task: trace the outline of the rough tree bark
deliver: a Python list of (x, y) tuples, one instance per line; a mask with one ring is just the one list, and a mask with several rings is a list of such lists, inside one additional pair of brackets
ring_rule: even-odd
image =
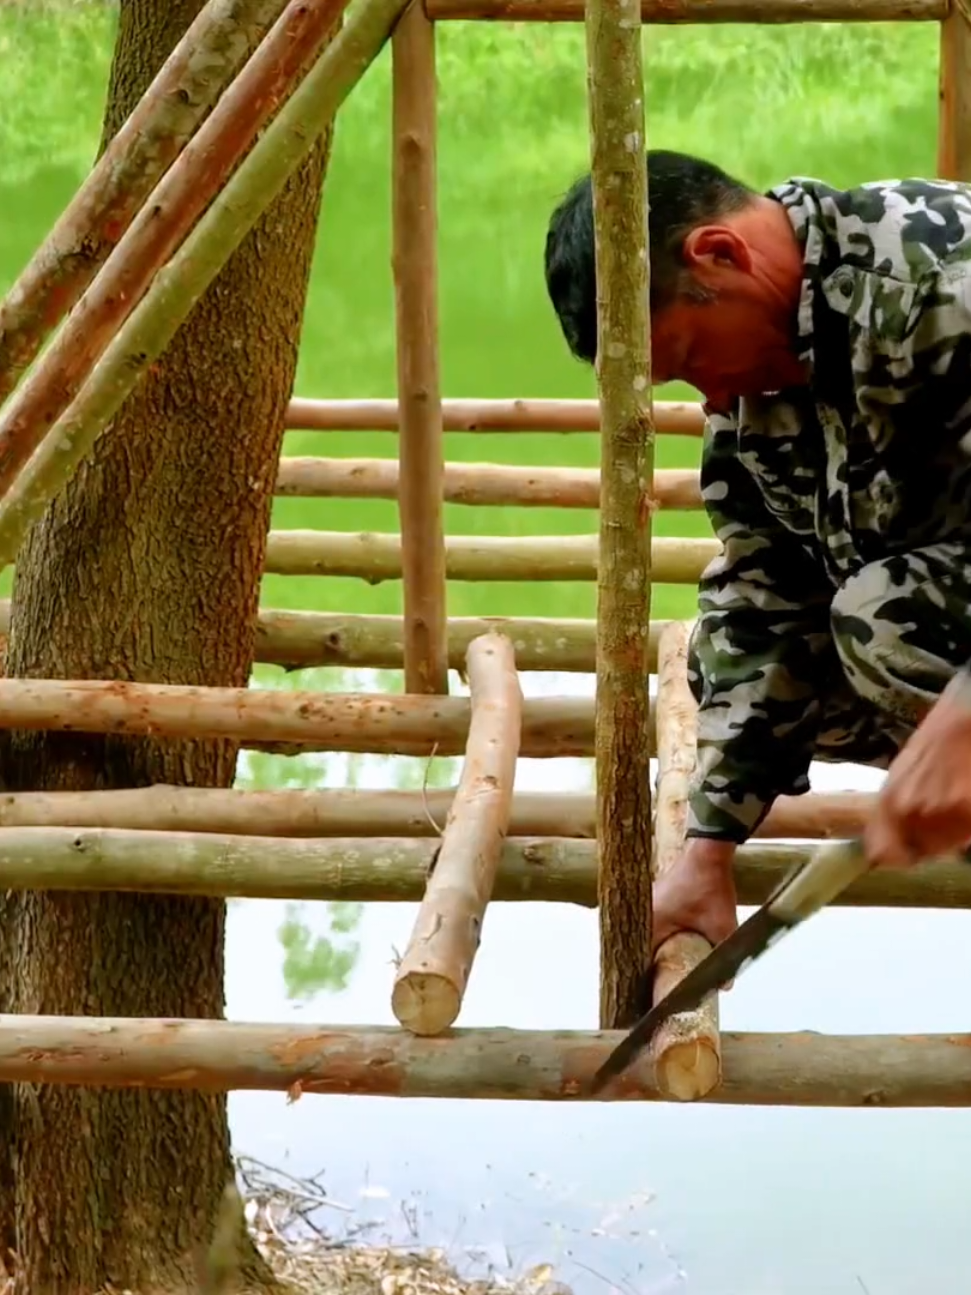
[[(291, 393), (329, 139), (322, 142), (237, 253), (69, 485), (29, 537), (19, 557), (6, 670), (9, 675), (246, 685), (252, 663), (261, 568), (286, 408)], [(146, 1293), (194, 1288), (196, 1249), (210, 1234), (231, 1165), (226, 1104), (220, 1097), (180, 1093), (114, 1092), (22, 1085), (4, 1090), (0, 1111), (5, 1239), (16, 1244), (21, 1264), (19, 1289), (32, 1295), (89, 1293), (107, 1284)], [(6, 896), (0, 943), (0, 1008), (37, 1013), (218, 1017), (223, 1013), (224, 902), (156, 896), (32, 893)], [(235, 744), (17, 733), (2, 754), (3, 780), (9, 789), (121, 788), (160, 782), (215, 787), (232, 784), (236, 758)], [(120, 24), (107, 101), (102, 148), (119, 127), (199, 8), (202, 0), (121, 0)], [(269, 1276), (251, 1251), (247, 1264), (253, 1286)]]

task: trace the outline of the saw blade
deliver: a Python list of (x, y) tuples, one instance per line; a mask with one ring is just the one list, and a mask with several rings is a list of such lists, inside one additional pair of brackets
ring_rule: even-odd
[(696, 1009), (708, 996), (730, 982), (785, 935), (836, 897), (840, 892), (869, 869), (861, 839), (827, 843), (790, 877), (783, 881), (770, 898), (700, 962), (667, 995), (643, 1015), (594, 1075), (588, 1090), (591, 1097), (597, 1095), (607, 1083), (628, 1068), (649, 1043), (661, 1024), (676, 1014)]

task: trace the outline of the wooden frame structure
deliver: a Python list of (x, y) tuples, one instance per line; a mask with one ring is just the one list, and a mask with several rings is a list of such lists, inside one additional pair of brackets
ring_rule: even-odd
[[(237, 738), (243, 746), (287, 753), (309, 750), (464, 755), (458, 788), (427, 794), (343, 790), (248, 792), (157, 787), (127, 792), (29, 793), (0, 797), (0, 878), (7, 888), (114, 889), (220, 896), (422, 901), (414, 932), (392, 988), (399, 1030), (259, 1026), (187, 1021), (0, 1017), (0, 1081), (571, 1100), (632, 1015), (649, 954), (650, 871), (668, 868), (680, 845), (694, 748), (694, 707), (685, 681), (686, 626), (649, 620), (651, 581), (693, 583), (717, 547), (712, 539), (649, 539), (652, 509), (699, 509), (697, 472), (653, 471), (653, 434), (699, 437), (704, 423), (697, 405), (650, 403), (644, 339), (648, 279), (640, 31), (623, 0), (352, 0), (238, 0), (211, 0), (0, 309), (0, 555), (12, 563), (25, 530), (61, 486), (390, 36), (393, 56), (393, 197), (399, 400), (291, 401), (290, 428), (397, 432), (397, 453), (381, 459), (283, 458), (275, 487), (279, 495), (398, 499), (400, 536), (273, 532), (265, 570), (403, 580), (402, 617), (261, 611), (257, 659), (293, 668), (367, 666), (404, 670), (403, 695), (212, 689), (92, 681), (0, 680), (0, 726)], [(623, 342), (600, 366), (598, 401), (443, 399), (437, 343), (435, 23), (456, 19), (587, 22), (601, 333)], [(714, 1003), (662, 1030), (651, 1055), (605, 1097), (819, 1105), (963, 1105), (971, 1101), (971, 1053), (963, 1037), (720, 1036)], [(487, 903), (543, 899), (599, 907), (602, 938), (601, 1029), (586, 1032), (454, 1031)], [(937, 21), (942, 27), (939, 173), (971, 181), (971, 16), (960, 0), (642, 0), (643, 22)], [(858, 831), (871, 798), (848, 794), (782, 799), (736, 862), (740, 902), (757, 903), (809, 846), (786, 843)], [(447, 580), (596, 579), (599, 621), (447, 617)], [(525, 430), (601, 435), (600, 471), (445, 463), (445, 434)], [(443, 534), (442, 502), (600, 509), (600, 537), (482, 541)], [(966, 868), (865, 876), (840, 903), (971, 908)], [(595, 755), (596, 796), (514, 794), (519, 756)], [(597, 700), (523, 697), (517, 670), (597, 672)], [(706, 952), (704, 940), (677, 936), (659, 951), (655, 971), (662, 991)], [(472, 696), (448, 697), (448, 670), (467, 667)], [(64, 318), (62, 333), (21, 383), (49, 332)], [(658, 754), (657, 804), (652, 808), (647, 758)], [(657, 703), (649, 707), (645, 673), (658, 674)], [(81, 241), (98, 256), (72, 256)], [(441, 841), (431, 823), (448, 817)]]

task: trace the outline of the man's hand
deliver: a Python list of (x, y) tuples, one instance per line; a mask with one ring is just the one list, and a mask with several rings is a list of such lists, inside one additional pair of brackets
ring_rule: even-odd
[(971, 681), (962, 674), (949, 685), (893, 762), (864, 833), (864, 845), (872, 866), (879, 868), (904, 868), (934, 856), (960, 851), (971, 843)]
[(653, 943), (655, 950), (671, 935), (686, 931), (697, 933), (716, 945), (738, 927), (733, 867), (736, 846), (730, 843), (694, 838), (687, 842), (681, 857), (671, 870), (656, 882), (653, 893)]

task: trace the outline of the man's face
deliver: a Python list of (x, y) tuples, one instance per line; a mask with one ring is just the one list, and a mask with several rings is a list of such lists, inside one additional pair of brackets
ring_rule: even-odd
[(801, 280), (802, 260), (786, 225), (781, 236), (765, 223), (778, 217), (772, 207), (759, 209), (747, 221), (747, 227), (709, 226), (692, 230), (683, 246), (685, 285), (695, 291), (682, 293), (652, 318), (652, 381), (656, 385), (679, 379), (697, 388), (714, 411), (729, 409), (735, 400), (798, 385), (807, 381), (804, 367), (796, 357), (794, 345), (794, 314)]
[(652, 321), (652, 380), (655, 386), (678, 379), (696, 388), (715, 411), (729, 409), (737, 397), (749, 397), (799, 384), (805, 376), (793, 353), (791, 344), (756, 300), (718, 296), (710, 304), (679, 300), (659, 313)]

